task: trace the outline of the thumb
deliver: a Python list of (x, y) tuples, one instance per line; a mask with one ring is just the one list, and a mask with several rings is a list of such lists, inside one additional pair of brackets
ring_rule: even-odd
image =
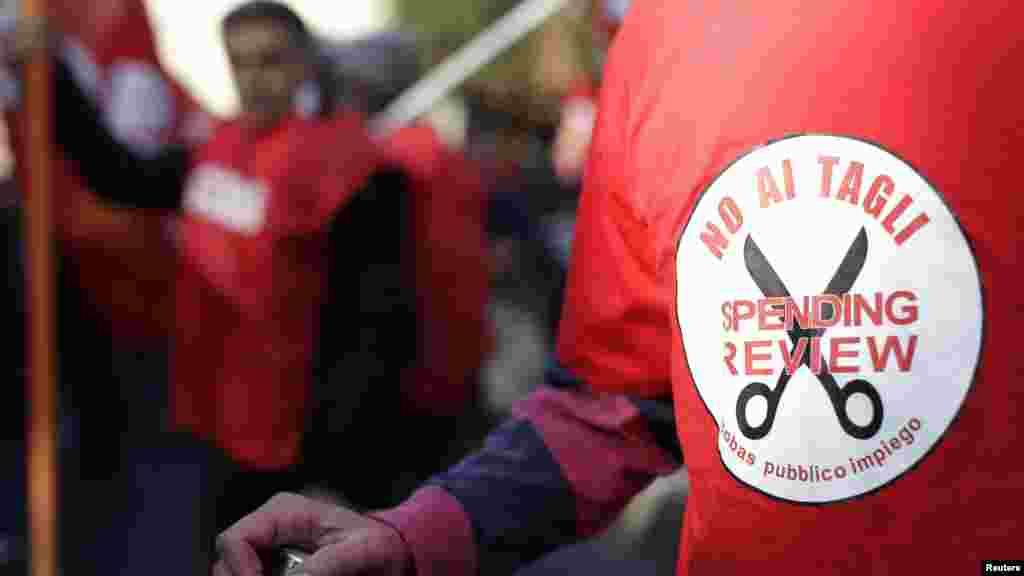
[(392, 541), (378, 530), (368, 529), (361, 529), (347, 532), (335, 542), (320, 549), (304, 563), (303, 572), (311, 576), (390, 576), (400, 574), (400, 570), (393, 567), (401, 565), (401, 550), (396, 550)]

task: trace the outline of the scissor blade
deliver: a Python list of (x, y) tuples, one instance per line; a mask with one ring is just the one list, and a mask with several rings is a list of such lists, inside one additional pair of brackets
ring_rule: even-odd
[(868, 240), (865, 228), (862, 227), (825, 291), (826, 294), (840, 296), (847, 294), (859, 276), (865, 263), (868, 249)]
[(752, 236), (748, 235), (744, 249), (745, 264), (752, 278), (764, 295), (771, 298), (789, 298), (790, 294), (782, 281), (754, 240)]

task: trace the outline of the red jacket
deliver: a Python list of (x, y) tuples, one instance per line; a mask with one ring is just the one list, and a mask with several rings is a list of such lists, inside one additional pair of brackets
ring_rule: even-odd
[(415, 125), (396, 132), (383, 146), (385, 156), (410, 174), (412, 181), (413, 230), (419, 322), (421, 326), (419, 362), (403, 389), (404, 410), (414, 413), (439, 416), (459, 416), (476, 395), (476, 374), (489, 347), (489, 327), (486, 316), (490, 271), (484, 226), (486, 197), (478, 170), (468, 159), (446, 146), (433, 129), (426, 125)]
[[(291, 116), (270, 130), (255, 132), (242, 120), (219, 124), (211, 138), (198, 146), (173, 146), (150, 158), (132, 151), (113, 137), (64, 64), (55, 65), (55, 139), (105, 201), (138, 208), (179, 210), (177, 275), (173, 287), (175, 311), (171, 361), (171, 405), (174, 424), (215, 442), (238, 462), (253, 468), (278, 469), (296, 464), (310, 406), (308, 401), (315, 371), (327, 386), (343, 386), (321, 392), (333, 399), (398, 382), (400, 369), (412, 359), (415, 312), (402, 266), (406, 209), (402, 178), (381, 165), (381, 155), (356, 114), (341, 114), (324, 120)], [(320, 315), (330, 319), (327, 338), (320, 334)], [(315, 365), (316, 347), (322, 343), (321, 365)]]
[(279, 468), (296, 463), (305, 421), (320, 307), (327, 278), (326, 229), (332, 216), (360, 186), (378, 162), (375, 150), (357, 117), (348, 114), (329, 121), (295, 119), (253, 140), (239, 123), (226, 123), (195, 155), (185, 191), (181, 231), (181, 263), (176, 285), (177, 325), (172, 352), (172, 408), (176, 423), (214, 440), (239, 461), (254, 467)]
[[(1011, 69), (1023, 61), (1015, 25), (1024, 15), (1018, 8), (945, 3), (931, 8), (875, 1), (843, 6), (795, 1), (785, 3), (724, 5), (656, 2), (637, 8), (612, 51), (580, 220), (560, 351), (563, 359), (595, 389), (648, 395), (672, 392), (691, 484), (680, 562), (680, 574), (737, 573), (751, 568), (808, 575), (822, 568), (873, 573), (978, 571), (981, 560), (1010, 556), (1024, 469), (1015, 456), (1019, 429), (1013, 423), (1024, 402), (1010, 375), (1021, 372), (1020, 356), (1004, 346), (1022, 317), (1020, 291), (1007, 287), (1016, 275), (1010, 263), (1021, 242), (1015, 228), (1024, 207), (1012, 190), (1013, 153), (1024, 145), (1007, 127), (1024, 125), (1011, 95), (1020, 85)], [(824, 305), (801, 325), (810, 297), (837, 297), (842, 312), (832, 317)], [(799, 370), (801, 340), (808, 365)]]
[(477, 454), (436, 479), (402, 506), (382, 513), (409, 541), (420, 574), (464, 574), (507, 568), (606, 525), (653, 476), (669, 469), (658, 400), (671, 398), (690, 487), (678, 564), (679, 575), (977, 573), (988, 562), (1018, 557), (1024, 471), (1020, 455), (1024, 360), (1014, 344), (1024, 320), (1024, 295), (1017, 285), (1024, 203), (1016, 188), (1024, 125), (1019, 98), (1024, 51), (1019, 32), (1024, 13), (1019, 4), (956, 1), (943, 3), (701, 2), (654, 0), (635, 4), (613, 47), (604, 77), (598, 122), (580, 206), (559, 349), (561, 360), (578, 378), (576, 389), (538, 392)]

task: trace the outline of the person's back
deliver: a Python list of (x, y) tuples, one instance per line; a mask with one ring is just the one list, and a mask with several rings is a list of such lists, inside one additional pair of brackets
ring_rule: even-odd
[(691, 484), (679, 574), (732, 574), (754, 568), (771, 572), (969, 573), (1020, 550), (1016, 531), (1024, 482), (1017, 422), (1024, 400), (1012, 377), (1024, 369), (1010, 342), (1024, 309), (1014, 267), (1020, 245), (1013, 227), (1023, 214), (1015, 189), (1017, 154), (1024, 149), (1024, 121), (1016, 101), (1024, 49), (1018, 41), (1024, 10), (1007, 5), (949, 2), (934, 6), (877, 1), (844, 4), (792, 1), (779, 2), (689, 3), (664, 0), (634, 10), (612, 51), (575, 251), (604, 258), (576, 258), (562, 337), (562, 356), (593, 388), (655, 395), (672, 391)]

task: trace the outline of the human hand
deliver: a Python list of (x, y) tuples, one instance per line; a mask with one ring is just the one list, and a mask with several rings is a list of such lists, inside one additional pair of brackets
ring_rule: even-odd
[(213, 568), (213, 576), (254, 576), (267, 574), (258, 554), (287, 547), (298, 548), (311, 553), (297, 573), (312, 576), (408, 576), (412, 573), (410, 552), (398, 532), (383, 522), (324, 501), (283, 492), (221, 534), (217, 541), (218, 560)]
[(552, 159), (557, 177), (565, 184), (575, 183), (582, 175), (589, 151), (596, 117), (596, 109), (592, 103), (584, 101), (576, 101), (566, 105), (563, 111), (555, 143), (552, 150)]
[(52, 35), (49, 20), (44, 17), (19, 17), (11, 21), (6, 21), (0, 28), (0, 42), (3, 48), (3, 59), (7, 65), (18, 66), (29, 60), (37, 52), (48, 47)]

